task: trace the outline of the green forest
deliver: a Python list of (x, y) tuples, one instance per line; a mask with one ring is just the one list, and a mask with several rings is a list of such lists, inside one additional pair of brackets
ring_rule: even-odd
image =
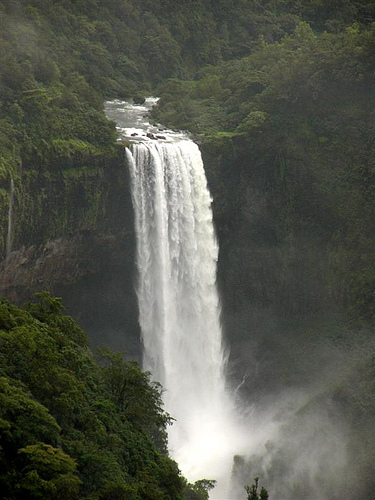
[[(91, 234), (121, 232), (121, 215), (128, 215), (130, 201), (117, 191), (126, 185), (119, 166), (124, 164), (123, 145), (118, 145), (115, 125), (104, 116), (104, 102), (109, 99), (133, 99), (140, 102), (149, 94), (161, 97), (151, 116), (155, 123), (190, 132), (201, 148), (213, 201), (213, 210), (220, 248), (218, 278), (222, 297), (223, 321), (232, 353), (232, 376), (239, 384), (243, 364), (248, 376), (242, 387), (244, 397), (262, 403), (265, 394), (272, 400), (283, 387), (303, 387), (314, 377), (328, 380), (283, 429), (284, 450), (269, 447), (269, 468), (260, 457), (235, 457), (234, 473), (243, 487), (257, 477), (273, 491), (293, 491), (293, 498), (338, 498), (369, 500), (374, 492), (374, 464), (375, 358), (373, 340), (375, 289), (374, 233), (375, 162), (375, 2), (355, 0), (152, 0), (0, 0), (0, 253), (3, 261), (1, 271), (7, 274), (8, 253), (62, 238), (89, 238), (83, 247), (89, 263)], [(162, 408), (162, 388), (134, 362), (123, 361), (123, 356), (105, 349), (93, 354), (83, 330), (63, 311), (62, 301), (44, 293), (21, 307), (16, 283), (11, 293), (5, 289), (0, 304), (0, 487), (4, 500), (48, 498), (102, 500), (208, 499), (211, 480), (189, 484), (168, 455), (166, 427), (174, 421)], [(305, 485), (283, 490), (289, 465), (295, 461), (293, 436), (303, 432), (305, 419), (318, 409), (338, 418), (347, 431), (349, 466), (346, 476), (330, 483), (321, 468), (321, 480), (306, 478)], [(23, 295), (48, 286), (54, 270), (49, 271)], [(250, 498), (258, 498), (257, 483), (245, 490)], [(15, 222), (10, 228), (10, 208)], [(58, 275), (64, 283), (64, 268)]]
[(156, 383), (150, 381), (150, 374), (141, 371), (136, 362), (125, 362), (120, 354), (103, 349), (94, 356), (88, 347), (88, 341), (83, 331), (71, 317), (64, 315), (61, 299), (51, 297), (48, 293), (39, 293), (35, 303), (28, 303), (21, 309), (2, 299), (0, 306), (0, 354), (1, 358), (0, 381), (0, 477), (1, 495), (4, 500), (45, 499), (151, 500), (206, 499), (210, 481), (201, 481), (190, 485), (180, 474), (177, 464), (168, 457), (166, 428), (173, 420), (162, 408), (162, 388)]

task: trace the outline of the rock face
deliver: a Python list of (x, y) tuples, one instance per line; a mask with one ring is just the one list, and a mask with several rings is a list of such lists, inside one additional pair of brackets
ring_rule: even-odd
[(46, 286), (51, 292), (59, 282), (74, 283), (90, 268), (90, 272), (94, 271), (92, 261), (91, 263), (78, 260), (82, 253), (77, 249), (82, 244), (75, 238), (68, 240), (61, 238), (52, 241), (47, 241), (45, 245), (37, 246), (33, 245), (21, 248), (12, 252), (9, 256), (7, 262), (3, 261), (0, 268), (0, 290), (1, 294), (6, 296), (12, 301), (16, 303), (21, 303), (26, 300), (29, 300), (34, 292), (45, 290)]
[(46, 290), (54, 295), (62, 297), (68, 313), (77, 318), (89, 335), (93, 345), (107, 345), (125, 352), (134, 359), (140, 356), (137, 300), (134, 292), (133, 237), (124, 231), (116, 234), (100, 234), (93, 232), (84, 232), (70, 237), (51, 240), (40, 246), (32, 245), (12, 252), (7, 262), (3, 261), (0, 266), (0, 293), (15, 303), (21, 304), (31, 299), (34, 293)]
[(101, 235), (89, 232), (85, 232), (69, 238), (60, 238), (47, 241), (44, 245), (23, 247), (11, 253), (7, 262), (3, 261), (0, 266), (0, 293), (16, 303), (21, 303), (31, 297), (36, 292), (47, 289), (52, 292), (61, 286), (69, 286), (73, 285), (86, 276), (97, 273), (104, 264), (103, 259), (108, 259), (110, 255), (115, 253), (120, 254), (125, 252), (119, 249), (120, 243), (120, 238), (113, 235)]
[[(17, 196), (15, 200), (13, 249), (6, 260), (4, 254), (0, 266), (0, 293), (17, 304), (30, 300), (35, 292), (45, 290), (62, 297), (68, 313), (74, 316), (87, 331), (94, 345), (104, 344), (127, 351), (133, 357), (139, 356), (138, 308), (134, 290), (134, 253), (133, 214), (127, 169), (123, 148), (119, 148), (116, 155), (108, 158), (97, 158), (77, 159), (76, 163), (71, 158), (65, 164), (61, 159), (49, 168), (51, 174), (46, 178), (42, 168), (29, 165), (21, 178), (16, 181)], [(7, 236), (4, 224), (3, 239)]]

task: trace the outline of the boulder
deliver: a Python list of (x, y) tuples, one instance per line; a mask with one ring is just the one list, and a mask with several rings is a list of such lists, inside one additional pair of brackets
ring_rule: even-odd
[(146, 98), (140, 95), (137, 95), (133, 97), (133, 100), (134, 104), (140, 104), (138, 105), (144, 104), (146, 99), (144, 99)]

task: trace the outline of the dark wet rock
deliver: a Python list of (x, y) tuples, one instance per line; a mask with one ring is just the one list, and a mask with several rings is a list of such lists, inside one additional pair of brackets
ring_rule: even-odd
[(146, 97), (139, 95), (137, 95), (133, 97), (133, 100), (134, 104), (140, 104), (138, 105), (144, 104), (146, 99), (144, 98)]

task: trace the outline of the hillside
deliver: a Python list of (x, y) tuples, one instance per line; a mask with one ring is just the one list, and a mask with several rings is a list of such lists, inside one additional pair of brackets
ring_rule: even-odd
[(180, 475), (177, 466), (166, 454), (166, 427), (172, 420), (162, 409), (161, 388), (150, 380), (150, 375), (141, 371), (136, 363), (123, 363), (121, 356), (106, 351), (101, 353), (100, 365), (87, 346), (87, 340), (82, 330), (71, 318), (63, 314), (61, 300), (52, 298), (47, 294), (40, 294), (38, 304), (27, 304), (23, 310), (2, 299), (0, 332), (1, 363), (0, 396), (1, 400), (1, 467), (0, 482), (3, 499), (62, 498), (72, 500), (78, 498), (102, 499), (111, 498), (132, 499), (181, 498), (186, 483)]

